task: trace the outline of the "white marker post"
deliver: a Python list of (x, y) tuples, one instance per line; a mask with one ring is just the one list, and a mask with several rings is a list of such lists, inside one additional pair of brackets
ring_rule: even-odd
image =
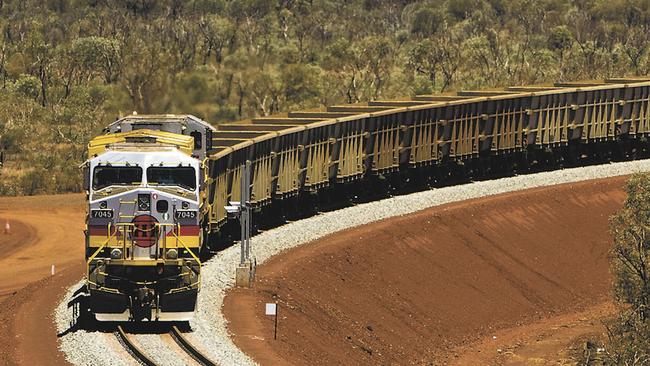
[(51, 274), (52, 276), (55, 275), (55, 266), (53, 263), (51, 266)]
[(278, 339), (277, 338), (277, 326), (278, 322), (277, 307), (277, 303), (266, 303), (265, 315), (269, 316), (273, 316), (275, 317), (274, 322), (274, 340)]

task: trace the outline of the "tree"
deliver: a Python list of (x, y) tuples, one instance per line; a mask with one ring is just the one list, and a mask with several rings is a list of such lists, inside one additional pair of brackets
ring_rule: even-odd
[(213, 52), (217, 64), (222, 64), (224, 48), (228, 47), (230, 43), (234, 42), (235, 29), (231, 21), (227, 18), (211, 14), (200, 18), (198, 25), (203, 38), (203, 64), (206, 64)]
[(72, 42), (69, 55), (70, 59), (78, 69), (81, 79), (87, 79), (97, 74), (102, 75), (105, 83), (109, 84), (116, 81), (120, 71), (120, 45), (118, 41), (96, 36), (90, 36), (76, 39)]
[(481, 4), (481, 0), (455, 0), (447, 2), (447, 10), (449, 14), (455, 18), (460, 20), (468, 18), (471, 13), (478, 9)]
[(428, 8), (422, 8), (414, 13), (412, 22), (411, 27), (411, 32), (423, 36), (430, 36), (434, 34), (439, 30), (440, 24), (443, 20), (443, 15), (438, 11)]
[(562, 51), (570, 47), (572, 43), (572, 35), (569, 29), (565, 26), (556, 26), (551, 29), (548, 38), (548, 42), (550, 49)]
[(394, 49), (389, 39), (385, 37), (367, 37), (360, 43), (362, 47), (361, 54), (366, 56), (361, 58), (365, 61), (365, 66), (369, 77), (370, 99), (376, 99), (380, 98), (386, 82), (390, 77), (390, 73), (393, 62)]
[(30, 62), (28, 69), (29, 73), (37, 76), (40, 82), (40, 90), (41, 104), (44, 108), (48, 102), (48, 83), (50, 75), (51, 57), (52, 54), (51, 45), (47, 43), (44, 35), (37, 33), (31, 33), (24, 52)]
[(8, 74), (6, 68), (6, 64), (9, 57), (9, 53), (10, 53), (8, 45), (6, 43), (2, 43), (1, 45), (0, 43), (0, 77), (2, 77), (2, 87), (6, 86), (7, 78)]
[(26, 97), (37, 99), (40, 93), (40, 80), (36, 77), (26, 74), (21, 74), (14, 84), (14, 90), (20, 94)]
[(436, 79), (439, 69), (439, 65), (442, 60), (442, 53), (438, 47), (438, 43), (429, 39), (426, 39), (414, 45), (409, 51), (408, 64), (416, 73), (424, 75), (430, 82), (432, 90), (436, 90)]
[(637, 173), (626, 184), (625, 189), (628, 195), (621, 210), (611, 217), (610, 224), (610, 230), (614, 240), (614, 244), (611, 252), (612, 256), (611, 268), (614, 279), (614, 292), (616, 300), (622, 305), (621, 315), (609, 326), (610, 343), (609, 356), (614, 363), (621, 364), (642, 364), (650, 362), (650, 307), (650, 173)]
[(284, 96), (286, 100), (290, 105), (288, 107), (292, 109), (302, 105), (311, 104), (310, 107), (318, 103), (318, 98), (321, 92), (320, 88), (321, 72), (320, 68), (314, 66), (298, 64), (288, 65), (282, 69), (282, 83), (284, 87)]
[(617, 300), (631, 305), (641, 320), (646, 320), (650, 314), (650, 188), (650, 174), (637, 174), (632, 177), (625, 187), (628, 196), (623, 205), (622, 209), (611, 218), (611, 230), (614, 240), (612, 270), (615, 277), (615, 293)]

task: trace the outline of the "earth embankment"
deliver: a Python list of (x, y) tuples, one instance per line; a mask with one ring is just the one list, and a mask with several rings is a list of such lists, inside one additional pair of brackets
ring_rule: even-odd
[[(625, 178), (618, 177), (542, 188), (451, 204), (333, 234), (307, 245), (290, 250), (271, 259), (258, 268), (254, 289), (232, 289), (225, 299), (224, 308), (235, 343), (262, 364), (284, 363), (301, 364), (420, 364), (453, 362), (458, 356), (468, 362), (485, 359), (461, 355), (497, 333), (568, 314), (575, 314), (608, 301), (610, 293), (608, 217), (620, 207), (625, 195), (622, 189)], [(278, 301), (279, 307), (278, 340), (273, 340), (273, 320), (264, 315), (264, 303)], [(491, 349), (492, 357), (498, 357), (496, 349)]]
[[(65, 293), (66, 288), (83, 276), (83, 257), (84, 197), (80, 193), (54, 196), (0, 197), (0, 248), (2, 252), (0, 259), (0, 336), (3, 340), (0, 350), (0, 360), (7, 365), (67, 365), (63, 354), (58, 350), (57, 333), (52, 320), (52, 313), (59, 300)], [(9, 222), (9, 233), (5, 228)], [(51, 275), (53, 264), (55, 273)]]

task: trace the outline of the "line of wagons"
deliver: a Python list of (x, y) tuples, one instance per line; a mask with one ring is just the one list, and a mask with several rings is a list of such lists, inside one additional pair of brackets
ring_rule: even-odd
[(645, 139), (650, 131), (650, 84), (649, 79), (612, 79), (597, 83), (560, 83), (547, 87), (513, 87), (498, 91), (465, 91), (450, 95), (421, 95), (408, 100), (370, 102), (366, 105), (345, 105), (328, 107), (326, 111), (310, 111), (290, 112), (287, 116), (258, 118), (248, 121), (220, 125), (215, 129), (202, 130), (204, 142), (199, 145), (206, 149), (205, 168), (204, 216), (214, 230), (228, 220), (224, 207), (230, 201), (239, 201), (242, 164), (247, 160), (252, 161), (251, 205), (262, 206), (274, 200), (290, 197), (305, 191), (313, 191), (332, 184), (358, 180), (371, 175), (383, 175), (412, 168), (450, 163), (460, 165), (481, 161), (502, 163), (516, 157), (530, 160), (551, 152), (583, 154), (590, 145), (606, 146), (610, 151), (612, 142), (626, 153), (645, 145)]

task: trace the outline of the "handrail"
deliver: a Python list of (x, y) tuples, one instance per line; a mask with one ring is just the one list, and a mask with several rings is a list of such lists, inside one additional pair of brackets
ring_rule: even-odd
[[(127, 228), (130, 229), (137, 227), (134, 223), (118, 223), (114, 224), (115, 229), (111, 234), (111, 223), (108, 223), (109, 236), (106, 240), (91, 256), (87, 261), (88, 266), (94, 258), (105, 248), (113, 237), (116, 237), (118, 232), (122, 231), (122, 255), (123, 259), (126, 259), (127, 242)], [(201, 261), (187, 245), (183, 241), (177, 233), (180, 233), (180, 224), (166, 223), (154, 223), (154, 227), (148, 230), (136, 229), (141, 231), (150, 232), (155, 229), (163, 227), (172, 227), (171, 233), (175, 238), (177, 243), (176, 246), (177, 248), (179, 242), (182, 247), (188, 251), (195, 261), (201, 265)], [(167, 247), (167, 233), (163, 230), (163, 237), (162, 242), (163, 245), (162, 258), (166, 259), (167, 255), (166, 251)], [(130, 246), (132, 249), (133, 245), (131, 242)]]
[[(109, 230), (109, 236), (103, 244), (91, 255), (87, 261), (87, 267), (86, 265), (87, 271), (87, 275), (89, 275), (89, 269), (90, 264), (94, 258), (98, 255), (103, 248), (107, 246), (107, 245), (111, 239), (117, 233), (117, 229), (112, 235)], [(109, 229), (110, 227), (110, 222), (109, 224)]]
[[(182, 246), (186, 249), (197, 262), (199, 265), (200, 266), (201, 265), (201, 261), (186, 244), (180, 238), (174, 231), (175, 230), (172, 230), (172, 234), (177, 240), (177, 242), (180, 242)], [(180, 231), (180, 224), (177, 224), (177, 227), (179, 233)]]

